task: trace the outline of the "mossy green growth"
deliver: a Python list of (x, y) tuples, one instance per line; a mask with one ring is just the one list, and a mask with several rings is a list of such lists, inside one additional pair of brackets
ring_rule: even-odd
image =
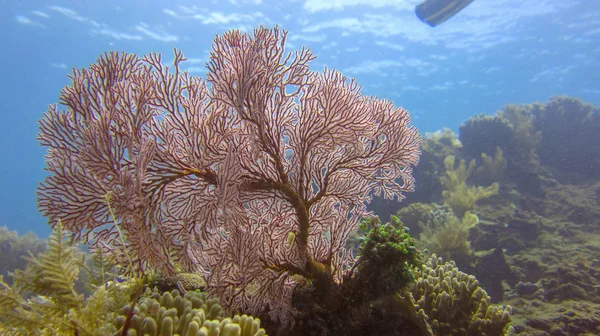
[(375, 299), (384, 295), (392, 294), (409, 285), (414, 279), (412, 269), (422, 264), (421, 254), (415, 246), (415, 240), (410, 236), (409, 231), (396, 216), (392, 216), (390, 222), (384, 224), (376, 217), (365, 219), (358, 228), (368, 233), (362, 239), (359, 250), (359, 258), (354, 267), (354, 276), (352, 280), (357, 287), (361, 289), (367, 299)]
[(445, 190), (442, 193), (442, 197), (445, 204), (451, 207), (457, 217), (461, 218), (468, 211), (473, 211), (478, 200), (498, 194), (499, 184), (495, 183), (487, 187), (475, 186), (471, 186), (467, 185), (466, 181), (472, 174), (475, 167), (475, 160), (472, 160), (467, 167), (464, 160), (460, 161), (457, 167), (455, 167), (455, 157), (450, 154), (444, 161), (446, 172), (440, 180)]

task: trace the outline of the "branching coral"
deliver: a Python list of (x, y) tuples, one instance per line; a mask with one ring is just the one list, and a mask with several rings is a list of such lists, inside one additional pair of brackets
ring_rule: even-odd
[(176, 290), (172, 292), (165, 292), (161, 294), (156, 291), (143, 298), (130, 314), (131, 307), (127, 306), (122, 310), (120, 315), (116, 318), (115, 325), (118, 329), (116, 333), (122, 333), (127, 325), (127, 335), (132, 334), (154, 336), (172, 336), (176, 335), (187, 336), (266, 336), (264, 329), (260, 328), (260, 320), (246, 315), (236, 315), (232, 318), (224, 318), (224, 312), (216, 299), (209, 299), (207, 293), (195, 292), (191, 291), (182, 296)]
[(520, 106), (514, 105), (508, 105), (498, 113), (499, 117), (503, 118), (509, 121), (513, 130), (512, 134), (514, 138), (506, 149), (510, 157), (514, 157), (516, 160), (524, 162), (532, 162), (537, 161), (536, 154), (536, 149), (540, 142), (541, 138), (541, 132), (535, 130), (533, 111), (538, 110), (539, 105), (524, 105)]
[(450, 206), (456, 215), (460, 218), (468, 211), (473, 211), (478, 200), (498, 194), (499, 183), (494, 183), (488, 187), (474, 186), (467, 185), (467, 180), (471, 175), (475, 167), (475, 160), (472, 160), (467, 167), (464, 160), (460, 161), (457, 167), (455, 167), (455, 157), (451, 155), (444, 160), (444, 164), (446, 171), (445, 175), (440, 178), (441, 182), (445, 189), (442, 193), (444, 204)]
[(469, 241), (468, 240), (469, 230), (478, 224), (479, 220), (477, 216), (468, 212), (463, 215), (462, 219), (457, 218), (448, 206), (439, 206), (434, 204), (425, 221), (419, 223), (421, 231), (419, 244), (437, 254), (448, 260), (455, 260), (467, 257), (471, 253)]
[(475, 170), (476, 181), (483, 184), (493, 183), (496, 181), (500, 181), (504, 179), (505, 171), (506, 173), (507, 163), (503, 155), (503, 151), (498, 147), (494, 156), (489, 156), (484, 153), (481, 154), (481, 158), (482, 164)]
[(414, 280), (411, 270), (422, 263), (420, 255), (415, 246), (415, 241), (410, 235), (407, 228), (402, 224), (396, 216), (392, 216), (391, 221), (383, 224), (376, 217), (364, 220), (361, 224), (361, 229), (367, 232), (360, 245), (359, 257), (348, 276), (352, 276), (351, 285), (354, 289), (354, 297), (361, 296), (363, 302), (376, 299), (385, 295), (390, 295), (407, 286)]
[(474, 336), (483, 335), (490, 336), (512, 334), (511, 320), (510, 315), (512, 310), (510, 306), (505, 307), (492, 305), (490, 298), (474, 277), (460, 271), (453, 262), (442, 263), (442, 259), (433, 255), (423, 267), (416, 269), (415, 273), (417, 280), (412, 286), (404, 299), (410, 301), (408, 310), (412, 311), (415, 319), (420, 319), (425, 330), (430, 329), (434, 335), (461, 335)]

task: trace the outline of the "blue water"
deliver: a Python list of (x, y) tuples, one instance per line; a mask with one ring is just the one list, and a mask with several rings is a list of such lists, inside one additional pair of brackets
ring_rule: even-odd
[(36, 143), (37, 121), (46, 110), (48, 105), (56, 102), (60, 89), (69, 82), (66, 76), (73, 67), (87, 67), (104, 51), (113, 50), (135, 53), (162, 52), (166, 61), (171, 61), (173, 48), (180, 48), (189, 60), (184, 68), (196, 75), (205, 75), (204, 67), (214, 35), (230, 29), (251, 30), (261, 24), (270, 27), (277, 25), (288, 30), (288, 49), (293, 50), (305, 45), (315, 52), (319, 58), (312, 64), (315, 71), (325, 66), (338, 69), (348, 76), (356, 77), (366, 94), (388, 98), (411, 111), (414, 124), (424, 133), (447, 127), (456, 130), (470, 116), (481, 113), (493, 113), (508, 103), (546, 102), (551, 95), (569, 95), (600, 106), (600, 2), (593, 0), (580, 1), (538, 0), (476, 0), (456, 16), (440, 26), (432, 28), (416, 19), (413, 8), (420, 0), (339, 0), (271, 1), (267, 0), (195, 1), (26, 1), (0, 0), (0, 111), (2, 118), (0, 129), (0, 223), (21, 232), (32, 230), (42, 237), (50, 231), (36, 208), (36, 186), (44, 177), (44, 150)]

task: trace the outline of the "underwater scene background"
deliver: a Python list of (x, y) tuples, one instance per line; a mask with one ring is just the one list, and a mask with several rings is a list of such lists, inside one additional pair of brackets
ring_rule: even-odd
[[(0, 331), (10, 335), (53, 333), (64, 335), (162, 334), (271, 335), (595, 335), (600, 333), (600, 124), (600, 4), (594, 1), (473, 1), (447, 21), (433, 28), (416, 18), (414, 0), (290, 1), (246, 0), (214, 1), (36, 1), (22, 2), (0, 1), (1, 74), (0, 173)], [(171, 119), (200, 107), (210, 119)], [(251, 91), (241, 100), (234, 100), (261, 83), (284, 91)], [(156, 123), (139, 111), (150, 100)], [(329, 69), (354, 79), (363, 89), (357, 89)], [(328, 116), (325, 102), (337, 102), (339, 109)], [(112, 108), (133, 119), (113, 117)], [(261, 94), (274, 104), (262, 106)], [(84, 111), (79, 118), (64, 111)], [(307, 87), (295, 93), (293, 86)]]

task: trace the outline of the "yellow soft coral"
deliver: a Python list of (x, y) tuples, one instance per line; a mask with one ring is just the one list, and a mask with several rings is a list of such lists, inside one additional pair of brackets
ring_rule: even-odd
[(449, 207), (434, 205), (433, 210), (428, 214), (426, 222), (418, 222), (421, 230), (420, 239), (420, 245), (447, 259), (459, 260), (470, 255), (471, 251), (468, 239), (468, 231), (480, 222), (478, 218), (474, 213), (466, 212), (461, 219), (457, 218)]
[(450, 155), (445, 158), (444, 163), (446, 174), (440, 180), (445, 189), (442, 193), (444, 203), (452, 208), (457, 217), (462, 218), (467, 211), (473, 211), (478, 200), (498, 194), (499, 183), (494, 183), (488, 187), (474, 186), (469, 186), (466, 182), (473, 172), (475, 165), (475, 160), (472, 160), (467, 167), (464, 160), (460, 160), (458, 165), (455, 169), (455, 157)]

